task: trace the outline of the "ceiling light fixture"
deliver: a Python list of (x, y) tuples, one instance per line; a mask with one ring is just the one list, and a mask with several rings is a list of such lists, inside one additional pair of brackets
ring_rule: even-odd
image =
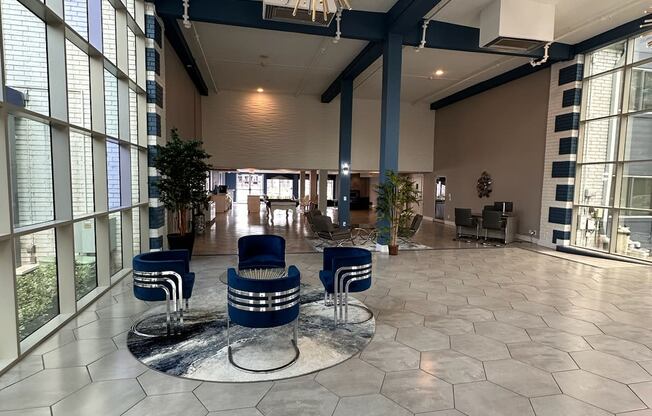
[(439, 69), (435, 71), (435, 75), (437, 76), (441, 76), (444, 75), (444, 71), (441, 69)]
[(255, 90), (259, 93), (263, 93), (264, 91), (265, 90), (261, 87), (260, 87)]
[[(652, 18), (648, 18), (644, 20), (640, 26), (640, 28), (643, 28), (652, 27)], [(652, 7), (650, 7), (650, 8), (644, 11), (644, 15), (649, 15), (652, 11)]]
[(312, 21), (316, 22), (317, 14), (322, 12), (324, 21), (327, 21), (330, 13), (330, 8), (329, 3), (334, 2), (336, 9), (334, 12), (339, 12), (345, 8), (352, 11), (349, 0), (296, 0), (292, 15), (296, 17), (299, 8), (302, 6), (308, 10), (311, 15)]

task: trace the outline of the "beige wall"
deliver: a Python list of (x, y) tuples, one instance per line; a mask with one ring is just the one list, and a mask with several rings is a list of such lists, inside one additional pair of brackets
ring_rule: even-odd
[[(528, 230), (539, 230), (548, 101), (550, 78), (550, 70), (546, 69), (435, 111), (435, 124), (434, 174), (438, 176), (446, 176), (448, 198), (446, 205), (446, 221), (454, 221), (454, 207), (469, 208), (479, 212), (483, 205), (498, 201), (513, 201), (515, 210), (519, 217), (519, 234), (527, 234)], [(479, 199), (476, 190), (477, 179), (485, 169), (493, 178), (493, 192), (490, 198)], [(434, 216), (434, 201), (425, 201), (424, 215)], [(433, 193), (427, 188), (427, 197), (434, 199)], [(426, 181), (430, 187), (434, 187), (434, 176), (432, 181)]]
[(165, 96), (166, 124), (169, 135), (169, 130), (176, 127), (179, 131), (182, 138), (202, 138), (201, 121), (202, 114), (201, 107), (201, 97), (189, 76), (184, 66), (169, 43), (166, 38), (165, 43), (165, 51), (164, 66), (166, 81)]
[[(317, 96), (299, 96), (222, 91), (202, 99), (204, 141), (207, 151), (213, 155), (212, 165), (220, 168), (297, 169), (337, 169), (339, 132), (339, 101), (335, 100), (330, 104), (322, 104)], [(399, 170), (417, 172), (432, 171), (432, 161), (434, 123), (433, 114), (426, 105), (414, 106), (404, 102), (401, 113), (401, 138), (399, 156)], [(378, 170), (380, 135), (380, 101), (356, 99), (354, 103), (352, 157), (352, 170)]]

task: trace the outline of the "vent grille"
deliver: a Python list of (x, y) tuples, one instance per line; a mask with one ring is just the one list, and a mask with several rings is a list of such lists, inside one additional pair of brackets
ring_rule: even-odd
[(296, 16), (293, 16), (293, 8), (266, 4), (264, 12), (264, 19), (267, 20), (292, 23), (299, 24), (303, 24), (315, 26), (328, 27), (332, 21), (336, 13), (328, 13), (325, 21), (323, 17), (323, 12), (319, 12), (315, 22), (312, 21), (311, 13), (307, 10), (303, 9), (299, 9)]
[(516, 38), (506, 37), (498, 37), (485, 46), (485, 47), (498, 50), (513, 51), (531, 51), (543, 47), (546, 43), (539, 40), (533, 40)]

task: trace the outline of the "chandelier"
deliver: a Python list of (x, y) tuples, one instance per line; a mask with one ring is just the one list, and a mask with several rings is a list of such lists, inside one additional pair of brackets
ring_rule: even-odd
[(296, 0), (293, 12), (293, 16), (296, 16), (299, 8), (307, 9), (311, 16), (313, 22), (315, 23), (318, 13), (322, 13), (324, 21), (328, 21), (328, 16), (331, 12), (331, 7), (333, 7), (333, 11), (340, 16), (343, 9), (353, 10), (348, 0)]

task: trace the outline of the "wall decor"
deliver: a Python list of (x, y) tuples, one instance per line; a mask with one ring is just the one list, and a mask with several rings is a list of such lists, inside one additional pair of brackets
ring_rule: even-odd
[(485, 197), (489, 198), (492, 192), (492, 188), (493, 180), (488, 172), (484, 171), (483, 172), (478, 180), (477, 185), (477, 190), (479, 198)]

